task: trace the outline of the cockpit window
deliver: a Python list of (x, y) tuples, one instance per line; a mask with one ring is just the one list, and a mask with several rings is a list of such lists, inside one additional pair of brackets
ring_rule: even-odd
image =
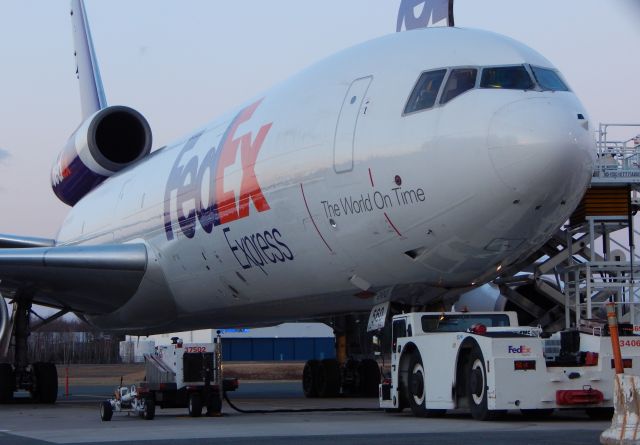
[(440, 103), (444, 104), (465, 92), (474, 88), (475, 86), (477, 74), (477, 69), (473, 68), (466, 68), (462, 69), (453, 69), (450, 74), (445, 86)]
[(447, 70), (445, 69), (426, 72), (421, 75), (414, 89), (404, 110), (405, 114), (422, 110), (433, 107), (436, 101), (439, 90)]
[(492, 89), (502, 89), (528, 91), (571, 91), (556, 69), (537, 67), (528, 64), (521, 65), (484, 67), (444, 68), (423, 72), (420, 76), (408, 100), (404, 110), (404, 115), (428, 109), (433, 108), (439, 99), (438, 106), (443, 106), (460, 95), (475, 88)]
[(558, 91), (569, 91), (568, 86), (564, 83), (560, 77), (554, 70), (531, 66), (532, 71), (539, 85), (543, 90)]
[(482, 69), (481, 88), (509, 89), (522, 90), (529, 90), (534, 88), (534, 84), (528, 72), (524, 66), (512, 66), (508, 67), (495, 67)]

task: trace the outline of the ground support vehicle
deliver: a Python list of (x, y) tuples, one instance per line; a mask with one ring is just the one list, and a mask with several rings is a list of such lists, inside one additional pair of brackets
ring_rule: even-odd
[[(380, 406), (390, 411), (400, 411), (408, 406), (416, 416), (439, 416), (452, 409), (467, 409), (476, 420), (490, 420), (509, 410), (520, 409), (524, 414), (545, 415), (556, 409), (584, 409), (592, 417), (611, 417), (613, 410), (614, 369), (611, 339), (604, 323), (583, 319), (579, 329), (563, 331), (553, 334), (543, 333), (540, 328), (518, 326), (516, 314), (512, 312), (472, 313), (446, 313), (425, 312), (396, 315), (392, 319), (392, 348), (390, 374), (379, 387)], [(620, 343), (626, 371), (632, 374), (640, 372), (640, 339), (627, 330), (622, 332)]]
[(239, 386), (236, 379), (222, 379), (222, 363), (220, 338), (214, 343), (195, 343), (183, 344), (178, 338), (172, 338), (172, 345), (156, 347), (155, 353), (145, 354), (146, 372), (145, 381), (129, 388), (122, 386), (116, 390), (115, 398), (100, 403), (101, 420), (110, 421), (114, 412), (122, 412), (135, 413), (148, 420), (153, 420), (156, 407), (165, 408), (187, 408), (190, 416), (195, 417), (201, 416), (204, 407), (207, 415), (215, 416), (221, 414), (223, 391), (234, 391)]
[(150, 420), (154, 418), (155, 412), (155, 407), (153, 402), (146, 403), (147, 399), (138, 394), (136, 386), (134, 385), (129, 387), (123, 386), (116, 388), (113, 399), (107, 400), (100, 403), (100, 416), (103, 421), (110, 421), (114, 412), (124, 412), (137, 414), (141, 417)]

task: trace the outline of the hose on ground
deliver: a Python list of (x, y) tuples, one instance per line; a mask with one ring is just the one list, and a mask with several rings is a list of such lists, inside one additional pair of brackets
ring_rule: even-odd
[(229, 398), (227, 392), (224, 392), (224, 398), (231, 409), (243, 414), (260, 414), (283, 413), (301, 413), (324, 412), (369, 412), (380, 411), (380, 408), (319, 408), (297, 409), (285, 409), (263, 410), (248, 410), (242, 409), (233, 404)]

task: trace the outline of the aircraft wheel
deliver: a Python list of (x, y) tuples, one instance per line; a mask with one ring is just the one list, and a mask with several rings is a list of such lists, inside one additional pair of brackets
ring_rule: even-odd
[(426, 398), (425, 373), (421, 357), (418, 351), (413, 351), (411, 355), (409, 362), (408, 389), (408, 395), (407, 397), (411, 411), (417, 417), (439, 417), (445, 414), (446, 410), (440, 410), (426, 409)]
[(10, 402), (13, 398), (13, 394), (15, 386), (15, 375), (13, 369), (11, 365), (6, 363), (0, 363), (0, 403), (5, 403)]
[(314, 398), (318, 397), (318, 385), (320, 378), (320, 362), (317, 360), (308, 360), (305, 364), (303, 371), (302, 381), (303, 389), (306, 398)]
[(341, 384), (342, 394), (350, 397), (354, 397), (360, 395), (360, 384), (359, 369), (360, 361), (353, 359), (348, 359), (346, 363), (341, 368)]
[(319, 368), (318, 372), (320, 376), (317, 387), (318, 396), (324, 398), (335, 397), (339, 394), (340, 388), (340, 369), (336, 359), (324, 359), (319, 364)]
[(100, 417), (102, 421), (111, 421), (113, 414), (113, 410), (110, 402), (108, 401), (104, 401), (100, 403)]
[(614, 408), (586, 408), (585, 411), (587, 415), (590, 419), (597, 420), (611, 420), (613, 416), (614, 412)]
[(194, 417), (200, 417), (202, 413), (202, 401), (201, 397), (199, 393), (191, 393), (189, 397), (188, 406), (188, 410), (189, 416)]
[(146, 397), (143, 412), (143, 419), (148, 420), (153, 420), (155, 416), (155, 401), (153, 397), (154, 396), (147, 398)]
[(360, 386), (359, 384), (360, 394), (365, 397), (378, 397), (380, 378), (380, 369), (377, 362), (372, 359), (366, 359), (361, 361), (358, 367), (358, 371)]
[(49, 404), (55, 403), (57, 399), (58, 389), (58, 380), (57, 369), (53, 363), (38, 362), (33, 364), (33, 369), (35, 380), (35, 390), (33, 394), (34, 399), (42, 403)]
[(468, 393), (468, 400), (471, 412), (473, 418), (480, 421), (493, 420), (505, 413), (505, 411), (491, 410), (488, 409), (487, 380), (483, 356), (481, 351), (476, 344), (471, 351), (467, 367), (466, 373)]

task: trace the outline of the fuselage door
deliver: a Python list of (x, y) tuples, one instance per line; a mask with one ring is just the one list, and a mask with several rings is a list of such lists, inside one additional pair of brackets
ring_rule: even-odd
[(354, 159), (354, 149), (355, 135), (357, 124), (367, 91), (372, 80), (372, 76), (356, 79), (350, 86), (343, 102), (337, 123), (334, 141), (334, 170), (338, 173), (348, 172), (353, 169)]

